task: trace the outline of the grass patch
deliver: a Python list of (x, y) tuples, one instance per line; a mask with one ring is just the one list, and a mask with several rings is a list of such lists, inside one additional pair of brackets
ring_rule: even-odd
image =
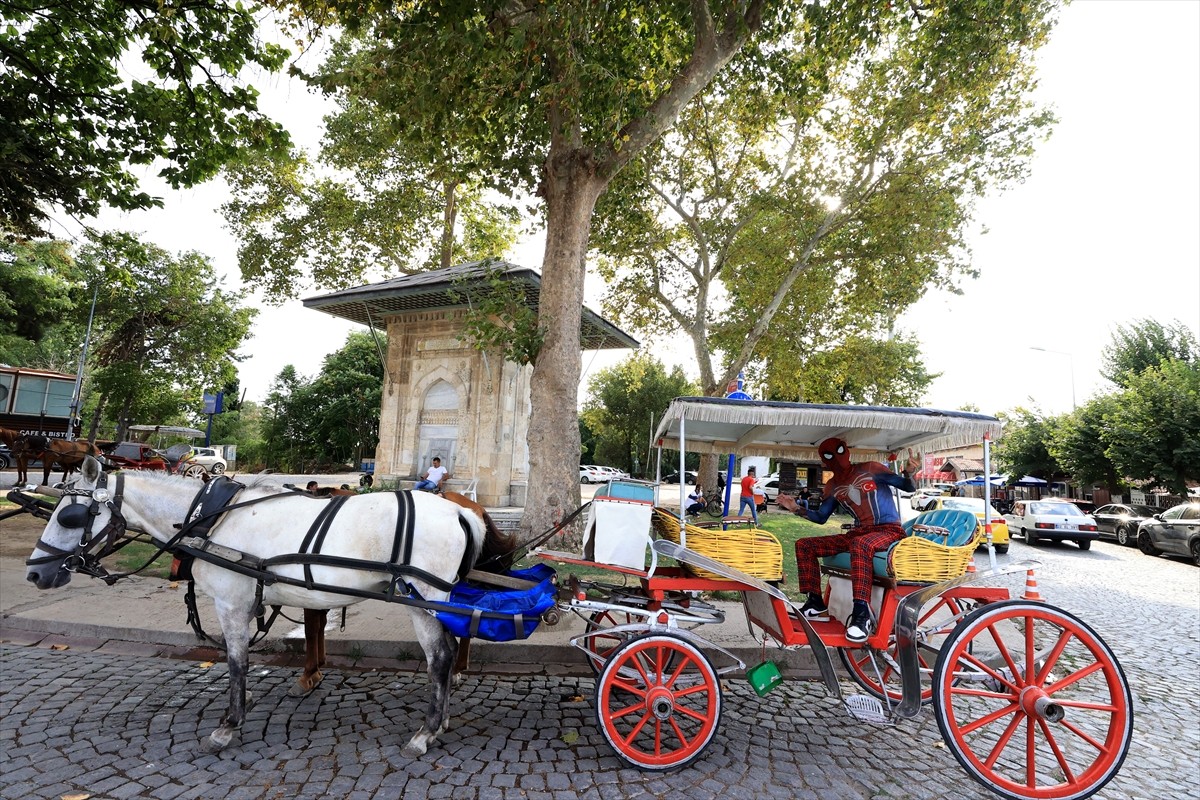
[[(123, 548), (115, 555), (106, 560), (110, 562), (109, 569), (116, 572), (130, 572), (141, 568), (154, 554), (158, 550), (157, 545), (148, 542), (134, 541)], [(162, 553), (155, 559), (153, 563), (139, 574), (146, 576), (169, 579), (172, 556), (168, 553)]]

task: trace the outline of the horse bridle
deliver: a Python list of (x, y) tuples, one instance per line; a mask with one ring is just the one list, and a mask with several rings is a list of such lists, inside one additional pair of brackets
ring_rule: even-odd
[[(126, 530), (126, 521), (121, 512), (124, 484), (124, 474), (117, 472), (115, 491), (110, 492), (107, 486), (107, 474), (102, 474), (95, 488), (89, 489), (64, 488), (55, 509), (58, 524), (67, 529), (82, 529), (78, 545), (72, 550), (64, 550), (39, 539), (35, 547), (51, 554), (43, 557), (31, 557), (25, 561), (27, 566), (35, 566), (62, 560), (62, 569), (104, 579), (110, 577), (100, 562), (103, 558), (117, 551), (130, 540), (123, 538)], [(102, 506), (110, 510), (109, 523), (93, 536), (93, 526)], [(89, 501), (79, 502), (80, 497)]]

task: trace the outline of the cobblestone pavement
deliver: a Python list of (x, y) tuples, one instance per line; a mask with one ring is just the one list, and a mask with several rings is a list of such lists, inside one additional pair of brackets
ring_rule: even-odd
[[(408, 759), (400, 751), (419, 723), (426, 696), (424, 677), (410, 672), (332, 670), (319, 690), (302, 701), (285, 696), (295, 670), (263, 664), (253, 667), (249, 682), (257, 700), (238, 743), (217, 755), (201, 754), (197, 742), (215, 727), (227, 701), (225, 664), (123, 654), (4, 645), (0, 652), (0, 797), (16, 800), (88, 795), (95, 800), (124, 798), (254, 800), (261, 798), (571, 798), (980, 798), (995, 797), (970, 779), (943, 745), (931, 712), (887, 728), (851, 720), (817, 684), (790, 682), (760, 699), (741, 678), (725, 681), (723, 723), (713, 743), (695, 764), (672, 774), (650, 774), (623, 767), (596, 728), (591, 677), (518, 674), (471, 674), (454, 694), (452, 725), (424, 758)], [(1125, 768), (1097, 797), (1150, 799), (1200, 797), (1200, 670), (1200, 570), (1180, 560), (1156, 559), (1103, 542), (1086, 553), (1064, 544), (1030, 548), (1017, 541), (1012, 557), (1039, 557), (1038, 589), (1051, 602), (1079, 615), (1108, 641), (1121, 660), (1135, 694), (1135, 736)], [(1012, 590), (1023, 591), (1024, 573)]]

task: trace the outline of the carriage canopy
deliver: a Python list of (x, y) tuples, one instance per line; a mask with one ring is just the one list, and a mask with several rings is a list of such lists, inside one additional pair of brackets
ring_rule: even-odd
[(765, 456), (801, 461), (819, 461), (816, 446), (833, 435), (848, 442), (854, 461), (884, 460), (888, 454), (911, 448), (938, 450), (979, 443), (986, 436), (998, 438), (1002, 423), (995, 417), (969, 412), (914, 408), (812, 404), (702, 397), (680, 397), (672, 401), (657, 429), (656, 442), (662, 447), (679, 451), (681, 436), (687, 452)]

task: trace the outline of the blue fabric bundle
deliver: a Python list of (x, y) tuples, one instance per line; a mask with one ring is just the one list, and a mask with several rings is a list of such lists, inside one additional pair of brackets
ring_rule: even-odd
[(537, 582), (535, 587), (525, 590), (499, 590), (480, 587), (465, 582), (457, 584), (446, 601), (440, 605), (459, 609), (435, 612), (437, 617), (453, 635), (500, 642), (526, 638), (536, 629), (542, 614), (554, 606), (556, 600), (555, 571), (547, 565), (539, 564), (527, 569), (509, 571), (507, 576)]

